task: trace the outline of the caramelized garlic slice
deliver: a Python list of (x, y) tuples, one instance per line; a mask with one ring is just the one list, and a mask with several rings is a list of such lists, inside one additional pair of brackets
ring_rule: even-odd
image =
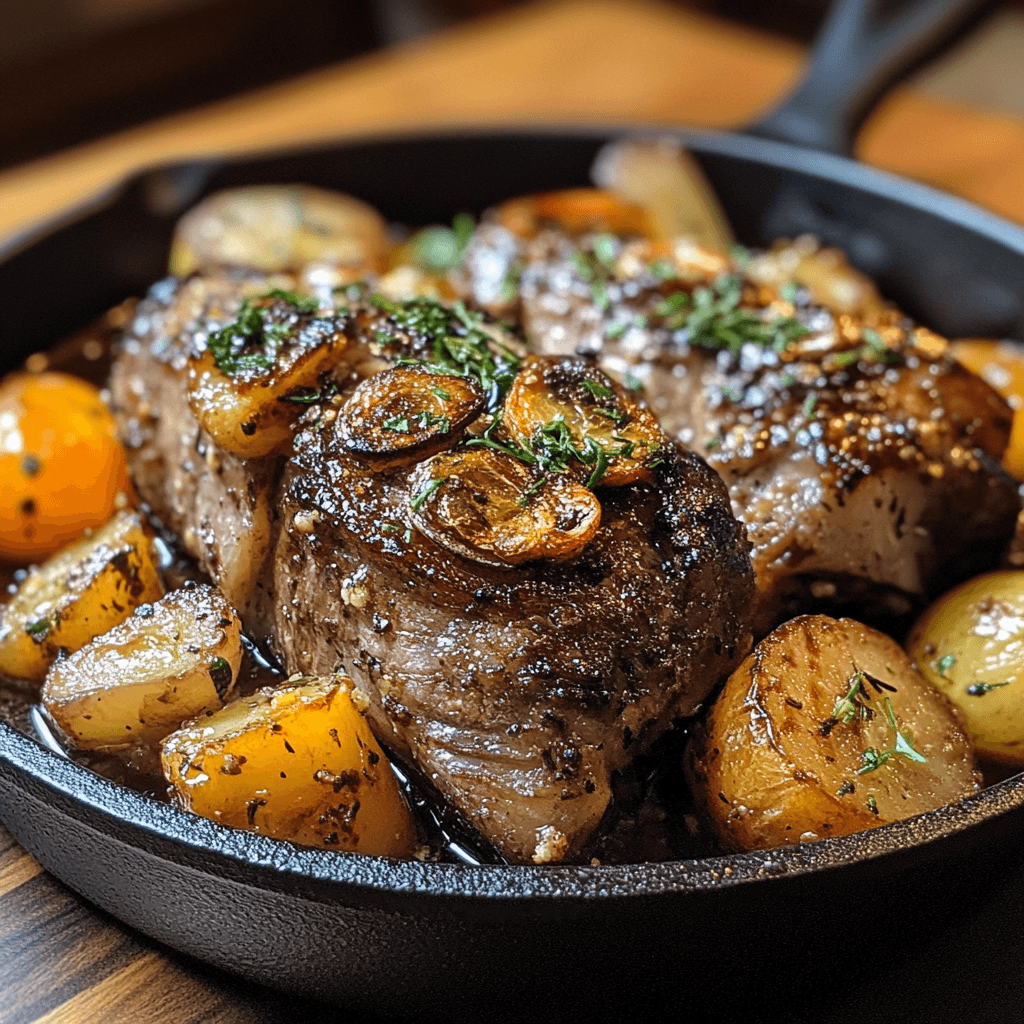
[(555, 473), (541, 478), (515, 456), (488, 448), (473, 447), (444, 452), (418, 465), (411, 475), (410, 518), (414, 526), (440, 546), (470, 560), (496, 568), (505, 568), (538, 559), (567, 560), (580, 554), (599, 529), (602, 508), (593, 493), (566, 473)]
[(415, 458), (422, 458), (450, 445), (483, 410), (487, 397), (479, 384), (471, 378), (432, 372), (423, 366), (401, 366), (381, 371), (360, 384), (340, 410), (336, 422), (336, 431), (342, 448), (349, 454), (368, 457), (382, 467)]
[(563, 422), (571, 435), (576, 449), (583, 454), (588, 453), (588, 442), (600, 446), (608, 465), (598, 479), (594, 479), (595, 463), (575, 460), (596, 486), (619, 486), (653, 478), (646, 464), (667, 439), (652, 413), (640, 404), (622, 387), (589, 362), (578, 358), (530, 357), (514, 381), (505, 402), (504, 423), (509, 433), (526, 446), (552, 423)]

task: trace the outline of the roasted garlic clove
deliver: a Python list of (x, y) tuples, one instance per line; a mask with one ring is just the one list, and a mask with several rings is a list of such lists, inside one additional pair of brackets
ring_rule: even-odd
[(42, 692), (42, 703), (76, 748), (113, 750), (144, 744), (156, 744), (187, 719), (220, 708), (238, 676), (242, 653), (240, 621), (222, 595), (213, 587), (203, 585), (170, 593), (153, 604), (139, 607), (131, 617), (50, 668)]
[(652, 479), (647, 464), (667, 439), (651, 412), (639, 404), (627, 391), (592, 364), (577, 358), (531, 357), (514, 380), (506, 401), (503, 421), (508, 432), (529, 450), (541, 454), (547, 451), (573, 468), (591, 485), (617, 486)]
[(181, 218), (176, 227), (170, 259), (170, 271), (182, 277), (192, 271), (227, 264), (271, 272), (300, 268), (315, 260), (360, 273), (382, 271), (389, 248), (387, 224), (376, 210), (351, 196), (308, 186), (292, 185), (259, 185), (220, 191), (206, 198)]
[(410, 518), (414, 525), (437, 544), (468, 559), (500, 569), (536, 559), (567, 560), (579, 555), (600, 527), (601, 507), (593, 493), (566, 473), (539, 476), (515, 456), (483, 446), (444, 452), (417, 466), (411, 476)]
[(339, 412), (336, 422), (337, 435), (344, 451), (388, 465), (413, 457), (422, 458), (451, 444), (482, 411), (487, 397), (479, 384), (471, 378), (435, 373), (423, 366), (401, 366), (381, 371), (360, 384)]
[(293, 423), (319, 389), (320, 379), (338, 363), (349, 345), (342, 317), (314, 317), (316, 301), (288, 293), (274, 293), (242, 305), (236, 320), (210, 336), (206, 350), (189, 360), (189, 405), (198, 421), (221, 449), (245, 460), (283, 452), (290, 443)]

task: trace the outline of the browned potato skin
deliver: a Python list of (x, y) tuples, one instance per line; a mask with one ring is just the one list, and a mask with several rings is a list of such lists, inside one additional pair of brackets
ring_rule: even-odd
[(41, 702), (75, 749), (122, 750), (142, 745), (154, 747), (185, 719), (220, 708), (238, 676), (242, 656), (241, 623), (232, 608), (215, 588), (205, 584), (172, 592), (51, 666), (41, 693)]
[[(766, 849), (862, 831), (927, 811), (974, 793), (981, 786), (970, 744), (951, 705), (929, 685), (891, 638), (849, 619), (804, 616), (788, 621), (767, 637), (730, 677), (706, 721), (699, 728), (686, 754), (686, 770), (701, 814), (719, 841), (731, 851)], [(836, 722), (833, 715), (858, 669), (896, 689), (879, 693), (866, 682), (874, 715), (869, 721)], [(926, 762), (920, 764), (897, 754), (872, 772), (858, 774), (869, 746), (881, 751), (893, 747), (894, 733), (885, 716), (885, 697), (890, 698), (899, 729)]]
[(41, 682), (59, 653), (76, 651), (131, 616), (137, 606), (158, 600), (164, 592), (152, 547), (154, 532), (138, 512), (120, 511), (92, 535), (61, 550), (38, 568), (33, 568), (13, 599), (0, 610), (0, 675)]
[(302, 844), (383, 856), (406, 857), (413, 855), (417, 840), (416, 827), (393, 774), (362, 713), (367, 701), (346, 676), (294, 679), (284, 686), (265, 689), (229, 704), (216, 713), (189, 721), (164, 741), (161, 758), (174, 802), (180, 807), (226, 825)]

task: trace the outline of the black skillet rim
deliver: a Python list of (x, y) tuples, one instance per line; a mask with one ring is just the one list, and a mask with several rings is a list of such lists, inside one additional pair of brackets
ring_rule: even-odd
[[(39, 799), (53, 801), (56, 815), (64, 814), (86, 827), (107, 832), (164, 860), (241, 878), (261, 887), (284, 890), (313, 887), (319, 891), (386, 895), (531, 903), (550, 899), (590, 902), (714, 890), (829, 871), (929, 848), (1024, 807), (1024, 772), (956, 803), (869, 831), (776, 850), (686, 860), (635, 864), (542, 866), (435, 864), (393, 860), (307, 848), (232, 829), (181, 811), (120, 786), (60, 756), (0, 720), (0, 774)], [(117, 199), (130, 185), (152, 173), (187, 166), (256, 162), (350, 146), (435, 140), (472, 140), (496, 135), (534, 139), (557, 136), (597, 141), (625, 135), (673, 136), (693, 151), (762, 163), (877, 195), (977, 233), (1024, 255), (1024, 230), (964, 200), (841, 157), (775, 141), (668, 126), (605, 125), (479, 126), (345, 138), (330, 146), (291, 147), (226, 158), (196, 158), (182, 163), (144, 168), (83, 198), (73, 207), (0, 241), (0, 262), (63, 227)]]

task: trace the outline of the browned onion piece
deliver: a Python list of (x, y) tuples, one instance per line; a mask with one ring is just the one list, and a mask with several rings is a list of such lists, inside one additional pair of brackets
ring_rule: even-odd
[(445, 549), (482, 564), (502, 568), (537, 559), (567, 560), (580, 554), (600, 526), (601, 507), (593, 493), (566, 474), (553, 474), (541, 482), (526, 465), (510, 455), (490, 449), (472, 448), (442, 453), (417, 466), (411, 477), (411, 520), (418, 529)]

